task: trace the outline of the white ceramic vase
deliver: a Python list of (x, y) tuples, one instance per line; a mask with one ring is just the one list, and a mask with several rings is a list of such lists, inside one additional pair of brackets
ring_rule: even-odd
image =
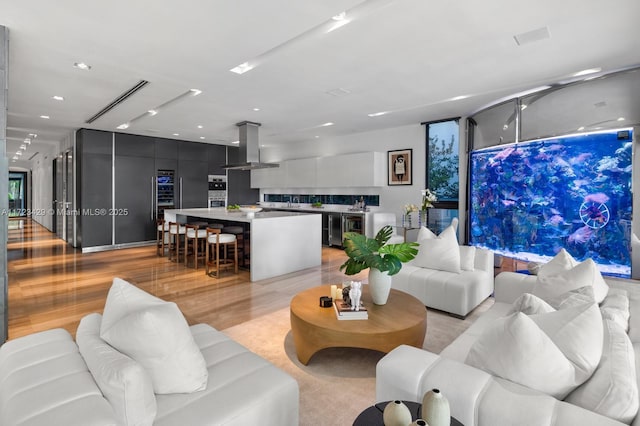
[(391, 287), (391, 278), (387, 272), (381, 272), (380, 270), (373, 268), (369, 268), (368, 278), (369, 288), (372, 298), (374, 304), (379, 305), (383, 305), (387, 303)]
[(439, 389), (433, 389), (427, 392), (426, 392), (423, 398), (421, 412), (421, 418), (427, 422), (429, 426), (450, 426), (450, 409), (448, 400), (442, 394)]
[(401, 400), (395, 400), (388, 403), (385, 407), (383, 414), (383, 421), (385, 426), (408, 426), (412, 423), (412, 418), (411, 413), (409, 409)]

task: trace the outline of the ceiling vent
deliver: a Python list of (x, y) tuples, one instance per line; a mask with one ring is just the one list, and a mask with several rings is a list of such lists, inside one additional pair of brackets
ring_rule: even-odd
[(520, 46), (528, 44), (550, 38), (549, 28), (545, 26), (540, 28), (523, 33), (515, 35), (514, 38), (516, 43)]
[(107, 105), (92, 117), (85, 121), (85, 123), (89, 124), (93, 122), (123, 102), (127, 99), (145, 86), (149, 82), (145, 80), (140, 80), (137, 84), (123, 93)]

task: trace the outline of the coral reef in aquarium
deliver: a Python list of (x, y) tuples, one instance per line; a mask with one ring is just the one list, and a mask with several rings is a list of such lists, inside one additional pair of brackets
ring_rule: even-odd
[(595, 133), (527, 142), (475, 151), (471, 153), (471, 173), (470, 238), (471, 244), (491, 249), (500, 254), (527, 261), (542, 261), (550, 259), (563, 247), (577, 259), (592, 258), (602, 271), (626, 276), (630, 275), (630, 248), (632, 205), (631, 182), (632, 158), (632, 135), (630, 130)]

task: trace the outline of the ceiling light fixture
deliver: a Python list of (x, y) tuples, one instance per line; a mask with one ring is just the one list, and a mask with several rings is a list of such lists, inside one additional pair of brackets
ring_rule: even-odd
[(20, 144), (20, 148), (21, 150), (25, 150), (27, 149), (27, 145), (26, 144), (22, 144), (21, 146)]
[(576, 130), (581, 131), (582, 131), (586, 128), (583, 126), (580, 127)]
[(201, 125), (197, 125), (198, 130), (199, 129), (202, 129), (204, 127)]
[(24, 143), (28, 145), (32, 144), (31, 143), (31, 139), (27, 138), (25, 138)]
[(201, 90), (197, 89), (190, 89), (189, 91), (192, 96), (194, 97), (199, 95), (203, 92)]
[(599, 68), (592, 68), (590, 69), (586, 69), (572, 74), (573, 77), (578, 77), (592, 74), (600, 72), (603, 69)]
[(233, 144), (239, 144), (239, 140), (237, 140), (235, 141), (230, 142)]
[(51, 97), (53, 98), (52, 99), (59, 101), (64, 101), (64, 97), (56, 95), (55, 95)]
[(372, 113), (368, 114), (369, 117), (376, 117), (388, 114), (390, 112), (388, 111), (380, 111), (382, 112)]
[(230, 71), (240, 75), (251, 70), (255, 67), (255, 65), (251, 65), (247, 62), (245, 62), (231, 69), (230, 70)]
[(23, 155), (22, 151), (18, 150), (20, 151), (17, 151), (15, 155), (18, 156), (19, 156)]
[(465, 99), (470, 97), (467, 95), (459, 95), (461, 96), (456, 96), (451, 98), (450, 101), (455, 101)]
[(253, 111), (260, 111), (260, 108), (253, 108)]
[(74, 67), (75, 67), (82, 70), (90, 70), (91, 68), (91, 66), (83, 62), (76, 62), (75, 64), (74, 62)]
[(327, 122), (321, 125), (319, 126), (321, 127), (325, 127), (332, 126), (335, 124), (332, 122)]
[(202, 140), (207, 139), (203, 136), (201, 136), (200, 139)]
[(158, 114), (158, 111), (153, 109), (146, 111), (148, 112), (150, 116), (154, 116)]
[(30, 133), (29, 136), (33, 137), (31, 138), (36, 138), (38, 135), (34, 133)]
[(179, 136), (179, 133), (173, 133), (173, 136)]
[(619, 121), (625, 121), (625, 118), (624, 117), (620, 117), (616, 120)]
[(41, 115), (40, 118), (45, 119), (50, 119), (50, 116), (46, 115)]
[(123, 130), (129, 128), (130, 124), (131, 123), (124, 123), (117, 126), (117, 129)]

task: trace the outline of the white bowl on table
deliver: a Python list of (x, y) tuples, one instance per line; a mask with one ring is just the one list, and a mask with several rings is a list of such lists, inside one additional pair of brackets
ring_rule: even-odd
[(264, 209), (262, 207), (252, 206), (240, 206), (240, 211), (247, 213), (247, 217), (249, 218), (253, 218), (254, 217), (256, 212), (260, 212)]

